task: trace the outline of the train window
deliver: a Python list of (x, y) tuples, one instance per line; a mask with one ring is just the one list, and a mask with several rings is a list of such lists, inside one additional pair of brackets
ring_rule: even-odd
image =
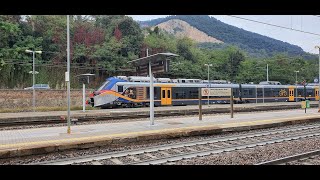
[(162, 90), (162, 98), (165, 98), (165, 90)]
[(180, 92), (176, 92), (176, 98), (179, 99), (184, 99), (186, 97), (185, 92), (181, 91)]
[(251, 89), (249, 89), (249, 95), (253, 95), (253, 90)]
[(124, 95), (125, 96), (130, 97), (128, 98), (136, 99), (136, 88), (129, 88), (125, 90)]
[(198, 98), (199, 94), (198, 96), (198, 91), (189, 91), (190, 95), (190, 98), (193, 99)]
[(105, 86), (108, 86), (106, 85), (110, 82), (108, 81), (107, 81), (103, 83), (104, 84), (100, 86), (102, 87), (99, 87), (97, 91), (103, 90)]
[(118, 86), (118, 92), (123, 92), (123, 86)]
[(236, 97), (237, 93), (237, 91), (233, 91), (233, 96)]
[(171, 92), (172, 91), (168, 90), (168, 98), (171, 98)]
[(185, 83), (185, 80), (182, 80), (182, 83)]
[(307, 96), (313, 96), (313, 90), (311, 89), (307, 89)]

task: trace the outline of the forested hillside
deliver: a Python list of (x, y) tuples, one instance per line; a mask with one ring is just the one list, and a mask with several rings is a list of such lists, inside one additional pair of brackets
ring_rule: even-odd
[[(218, 20), (212, 17), (205, 15), (178, 15), (176, 16), (169, 16), (165, 18), (161, 18), (149, 21), (145, 21), (139, 22), (142, 27), (149, 26), (155, 26), (161, 23), (165, 22), (169, 20), (176, 19), (182, 20), (188, 23), (203, 32), (228, 44), (235, 45), (244, 50), (245, 50), (255, 57), (262, 57), (271, 56), (276, 53), (280, 53), (285, 52), (293, 56), (297, 55), (304, 56), (309, 59), (312, 58), (311, 55), (303, 51), (301, 47), (284, 42), (274, 39), (255, 33), (251, 32), (229, 25)], [(201, 47), (209, 48), (215, 45), (210, 45), (210, 43), (207, 43)]]
[[(276, 80), (284, 84), (295, 83), (295, 70), (299, 70), (298, 81), (305, 79), (310, 83), (318, 75), (317, 57), (313, 56), (310, 60), (300, 55), (288, 55), (287, 51), (274, 53), (262, 58), (253, 56), (247, 50), (231, 44), (225, 43), (220, 45), (210, 44), (199, 44), (188, 38), (177, 38), (157, 28), (140, 27), (132, 18), (122, 15), (94, 15), (80, 16), (74, 15), (71, 19), (70, 25), (71, 53), (71, 88), (82, 88), (76, 75), (87, 73), (92, 73), (96, 75), (88, 87), (97, 88), (108, 76), (127, 75), (135, 75), (135, 69), (126, 62), (145, 56), (147, 47), (150, 55), (159, 52), (172, 52), (180, 56), (172, 60), (170, 73), (163, 75), (155, 73), (155, 77), (185, 78), (194, 78), (207, 79), (207, 70), (204, 64), (209, 63), (213, 65), (210, 71), (210, 79), (221, 79), (228, 80), (238, 83), (258, 82), (266, 80), (266, 65), (269, 64), (269, 80)], [(66, 36), (66, 16), (38, 15), (26, 16), (0, 15), (0, 88), (15, 88), (20, 89), (32, 85), (32, 74), (28, 73), (32, 70), (32, 54), (28, 54), (24, 50), (41, 50), (43, 54), (36, 54), (35, 59), (36, 69), (36, 83), (48, 84), (54, 89), (65, 89), (64, 74), (67, 69)], [(260, 53), (268, 53), (262, 48)], [(272, 48), (277, 49), (277, 43)]]

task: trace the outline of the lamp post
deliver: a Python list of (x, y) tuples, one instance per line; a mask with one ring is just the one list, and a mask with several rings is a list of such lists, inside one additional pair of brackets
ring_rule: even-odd
[(296, 74), (296, 83), (295, 81), (296, 87), (296, 103), (298, 98), (297, 97), (297, 90), (298, 92), (297, 85), (298, 81), (297, 80), (297, 73), (299, 73), (299, 71), (294, 71)]
[[(319, 87), (318, 91), (318, 95), (319, 97), (320, 86), (320, 81), (319, 83), (320, 79), (320, 47), (318, 46), (316, 46), (314, 47), (319, 49), (319, 72), (318, 83)], [(320, 98), (319, 98), (318, 111), (319, 113), (320, 111)]]
[(35, 86), (34, 88), (35, 84), (35, 53), (41, 54), (43, 52), (41, 51), (37, 51), (25, 50), (26, 53), (32, 53), (33, 57), (33, 72), (32, 70), (33, 78), (33, 87), (32, 85), (33, 89), (32, 87), (33, 91), (33, 110), (35, 113)]
[[(203, 64), (208, 67), (208, 88), (210, 88), (209, 75), (209, 67), (213, 66), (211, 65), (213, 64)], [(208, 95), (208, 107), (209, 105), (209, 97), (210, 93)], [(208, 91), (210, 92), (210, 90)]]

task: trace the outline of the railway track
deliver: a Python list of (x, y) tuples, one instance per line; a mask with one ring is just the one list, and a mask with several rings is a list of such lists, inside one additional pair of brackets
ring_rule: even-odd
[(314, 150), (316, 151), (312, 151), (295, 155), (291, 156), (289, 156), (273, 160), (260, 163), (256, 164), (257, 165), (279, 165), (292, 164), (307, 165), (320, 164), (320, 150)]
[(165, 163), (169, 164), (174, 161), (213, 154), (219, 154), (219, 153), (251, 148), (258, 146), (262, 146), (279, 142), (294, 140), (301, 138), (320, 136), (319, 129), (320, 131), (320, 125), (308, 125), (306, 126), (298, 126), (294, 128), (282, 128), (275, 130), (267, 130), (257, 133), (246, 133), (239, 135), (234, 135), (203, 140), (191, 141), (181, 143), (169, 144), (129, 150), (104, 153), (70, 158), (60, 159), (50, 161), (46, 161), (30, 164), (33, 165), (57, 165), (80, 164), (105, 165), (117, 164), (122, 165), (138, 165), (161, 164)]

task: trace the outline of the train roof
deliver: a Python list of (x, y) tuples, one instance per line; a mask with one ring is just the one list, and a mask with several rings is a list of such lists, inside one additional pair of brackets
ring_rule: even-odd
[[(166, 83), (157, 82), (153, 84), (155, 85), (153, 86), (158, 86), (158, 87), (163, 85), (167, 86), (178, 87), (206, 87), (209, 85), (206, 83)], [(242, 88), (287, 88), (294, 87), (303, 88), (303, 86), (285, 85), (266, 85), (248, 84), (241, 84)], [(147, 87), (151, 84), (147, 82), (119, 82), (116, 84), (121, 85), (134, 85), (147, 86)], [(210, 84), (211, 89), (212, 88), (219, 87), (239, 88), (239, 84)], [(316, 88), (313, 86), (305, 86), (309, 89), (312, 88)]]
[[(187, 79), (181, 78), (177, 79), (163, 78), (153, 78), (155, 84), (164, 84), (173, 86), (184, 87), (207, 87), (208, 85), (208, 80), (194, 79)], [(241, 84), (242, 87), (247, 88), (256, 88), (254, 87), (261, 88), (267, 87), (270, 88), (288, 88), (293, 86), (294, 87), (303, 88), (303, 86), (301, 85), (283, 85), (278, 81), (263, 81), (258, 84), (248, 83), (250, 84)], [(126, 82), (122, 82), (120, 83), (128, 84), (133, 83), (135, 86), (138, 82), (139, 83), (144, 86), (149, 86), (150, 78), (151, 77), (139, 76), (117, 76), (113, 78), (116, 78), (128, 81)], [(209, 83), (210, 87), (239, 87), (239, 84), (232, 83), (228, 81), (224, 80), (210, 80)], [(310, 88), (316, 88), (316, 87), (315, 83), (310, 83), (305, 87)]]

